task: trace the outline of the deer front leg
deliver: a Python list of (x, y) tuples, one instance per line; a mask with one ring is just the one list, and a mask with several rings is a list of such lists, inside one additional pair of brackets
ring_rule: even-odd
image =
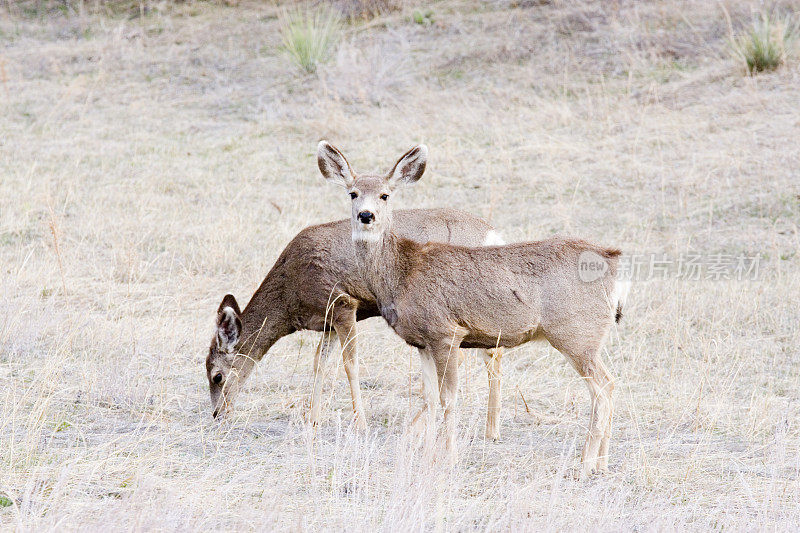
[(434, 358), (436, 366), (441, 405), (444, 409), (445, 448), (451, 465), (455, 463), (457, 456), (456, 444), (457, 422), (458, 376), (458, 349), (452, 350), (449, 345), (434, 353)]
[(420, 354), (422, 373), (423, 396), (424, 404), (422, 408), (415, 418), (413, 425), (421, 421), (424, 425), (426, 449), (433, 450), (435, 442), (436, 430), (435, 424), (436, 420), (436, 403), (440, 393), (437, 366), (432, 353), (426, 349), (421, 349)]
[(321, 399), (327, 364), (328, 357), (334, 340), (334, 331), (327, 330), (323, 332), (320, 342), (316, 349), (313, 368), (313, 383), (311, 403), (311, 408), (308, 421), (315, 427), (319, 422), (321, 407)]
[(356, 341), (356, 331), (355, 308), (345, 316), (336, 321), (334, 327), (338, 335), (342, 347), (342, 351), (345, 370), (350, 387), (356, 427), (363, 430), (367, 427), (366, 422), (366, 418), (363, 407), (360, 389), (359, 366)]
[(500, 438), (499, 426), (500, 422), (501, 396), (501, 368), (502, 348), (497, 348), (492, 350), (481, 350), (487, 368), (489, 388), (486, 426), (485, 435), (488, 440), (498, 441)]

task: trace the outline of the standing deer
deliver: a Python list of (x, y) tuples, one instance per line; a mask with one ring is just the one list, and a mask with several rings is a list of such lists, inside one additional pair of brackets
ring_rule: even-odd
[[(295, 331), (306, 329), (324, 332), (315, 354), (313, 388), (309, 420), (313, 425), (319, 421), (324, 369), (336, 335), (341, 343), (346, 374), (349, 381), (356, 424), (363, 428), (366, 422), (360, 395), (358, 360), (356, 346), (356, 321), (379, 315), (375, 300), (359, 273), (348, 219), (305, 228), (288, 244), (243, 311), (231, 294), (226, 295), (218, 308), (216, 331), (206, 359), (206, 367), (214, 418), (231, 409), (235, 398), (254, 366), (277, 340)], [(419, 242), (436, 241), (473, 245), (494, 244), (502, 241), (489, 224), (474, 215), (451, 209), (417, 209), (397, 212), (396, 232)], [(487, 438), (496, 440), (499, 436), (500, 386), (500, 350), (484, 351), (490, 385), (486, 432)]]
[[(534, 242), (480, 248), (410, 241), (397, 233), (390, 201), (398, 187), (419, 181), (426, 167), (427, 148), (420, 144), (402, 156), (387, 175), (357, 175), (341, 152), (323, 140), (318, 146), (318, 165), (324, 178), (345, 188), (352, 200), (352, 237), (360, 270), (370, 292), (375, 295), (381, 315), (404, 341), (420, 350), (425, 403), (419, 414), (427, 413), (428, 428), (434, 426), (437, 396), (443, 408), (446, 445), (452, 460), (455, 456), (456, 410), (458, 375), (457, 353), (459, 348), (514, 347), (535, 339), (545, 339), (566, 357), (587, 384), (591, 398), (589, 430), (581, 455), (583, 475), (607, 470), (613, 408), (613, 380), (600, 358), (600, 350), (613, 324), (621, 318), (623, 300), (628, 288), (616, 279), (619, 250), (601, 247), (579, 239), (556, 237)], [(594, 267), (590, 277), (579, 271), (579, 265), (588, 261)]]

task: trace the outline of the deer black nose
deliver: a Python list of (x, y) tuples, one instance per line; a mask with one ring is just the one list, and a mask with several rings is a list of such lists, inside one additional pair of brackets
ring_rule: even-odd
[(358, 214), (358, 219), (364, 224), (368, 224), (372, 222), (375, 218), (374, 214), (372, 212), (368, 211), (363, 211), (359, 213)]
[(219, 413), (219, 409), (215, 409), (213, 412), (213, 418), (216, 419), (218, 417)]
[(217, 373), (213, 378), (213, 383), (218, 384), (222, 382), (223, 377), (221, 373)]

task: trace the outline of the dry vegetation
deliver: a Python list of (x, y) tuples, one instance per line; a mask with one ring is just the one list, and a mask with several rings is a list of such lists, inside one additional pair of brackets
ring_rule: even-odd
[[(136, 3), (148, 9), (97, 9), (98, 3), (63, 3), (67, 10), (29, 11), (34, 2), (0, 3), (0, 529), (218, 529), (493, 530), (497, 529), (788, 530), (800, 528), (800, 285), (798, 221), (800, 217), (800, 70), (795, 59), (770, 72), (748, 77), (730, 53), (731, 32), (747, 31), (760, 4), (734, 1), (494, 2), (448, 0), (428, 5), (434, 24), (414, 24), (409, 7), (345, 26), (332, 60), (303, 75), (281, 53), (280, 7), (262, 3)], [(315, 334), (301, 333), (284, 339), (259, 363), (232, 421), (212, 423), (202, 363), (217, 303), (226, 291), (246, 301), (290, 237), (309, 224), (347, 216), (348, 201), (324, 184), (316, 169), (314, 149), (326, 137), (354, 157), (355, 168), (385, 167), (414, 142), (425, 141), (432, 151), (427, 177), (403, 198), (403, 205), (451, 205), (484, 214), (512, 241), (560, 233), (581, 235), (634, 252), (761, 254), (758, 281), (643, 280), (633, 287), (625, 319), (608, 346), (607, 360), (618, 380), (610, 475), (581, 482), (570, 478), (589, 412), (586, 390), (558, 353), (539, 344), (515, 349), (505, 359), (502, 443), (482, 440), (487, 378), (477, 358), (468, 358), (461, 385), (460, 463), (453, 472), (426, 466), (403, 437), (403, 427), (418, 401), (417, 357), (377, 319), (362, 324), (363, 387), (371, 431), (361, 436), (350, 431), (349, 394), (341, 373), (327, 385), (325, 419), (315, 438), (304, 422)], [(780, 15), (798, 10), (797, 1), (774, 5)]]

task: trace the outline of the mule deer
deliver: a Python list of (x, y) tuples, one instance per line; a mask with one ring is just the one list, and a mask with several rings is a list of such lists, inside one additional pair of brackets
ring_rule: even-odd
[[(351, 389), (353, 408), (358, 426), (364, 427), (366, 421), (360, 397), (358, 360), (356, 346), (356, 321), (379, 315), (375, 300), (359, 274), (352, 242), (349, 219), (305, 228), (285, 248), (243, 311), (232, 294), (226, 295), (218, 308), (217, 327), (206, 361), (206, 368), (214, 417), (231, 408), (238, 392), (254, 366), (277, 340), (295, 331), (306, 329), (324, 332), (315, 354), (313, 388), (309, 420), (313, 425), (319, 421), (324, 369), (336, 335), (341, 343), (345, 370)], [(416, 209), (397, 212), (396, 229), (400, 234), (420, 242), (437, 241), (476, 245), (496, 243), (500, 238), (490, 225), (474, 215), (451, 209)], [(490, 388), (486, 436), (495, 439), (499, 437), (499, 390), (500, 350), (493, 353), (483, 352), (489, 370)]]
[[(419, 181), (426, 167), (427, 149), (423, 144), (406, 152), (387, 175), (357, 175), (339, 150), (324, 141), (318, 145), (318, 165), (325, 178), (344, 187), (352, 200), (351, 216), (352, 236), (361, 273), (377, 302), (382, 316), (400, 337), (420, 350), (425, 402), (420, 414), (427, 412), (428, 428), (434, 426), (437, 396), (444, 409), (445, 438), (451, 459), (455, 457), (456, 410), (458, 365), (453, 357), (460, 347), (484, 348), (516, 346), (535, 339), (545, 339), (566, 357), (588, 385), (591, 398), (589, 432), (582, 451), (583, 474), (607, 470), (612, 413), (613, 380), (600, 358), (600, 350), (610, 329), (621, 316), (625, 285), (616, 280), (619, 250), (601, 247), (579, 239), (556, 237), (541, 241), (479, 248), (410, 241), (395, 231), (390, 200), (397, 188)], [(594, 261), (596, 268), (589, 277), (579, 273), (579, 262)]]

